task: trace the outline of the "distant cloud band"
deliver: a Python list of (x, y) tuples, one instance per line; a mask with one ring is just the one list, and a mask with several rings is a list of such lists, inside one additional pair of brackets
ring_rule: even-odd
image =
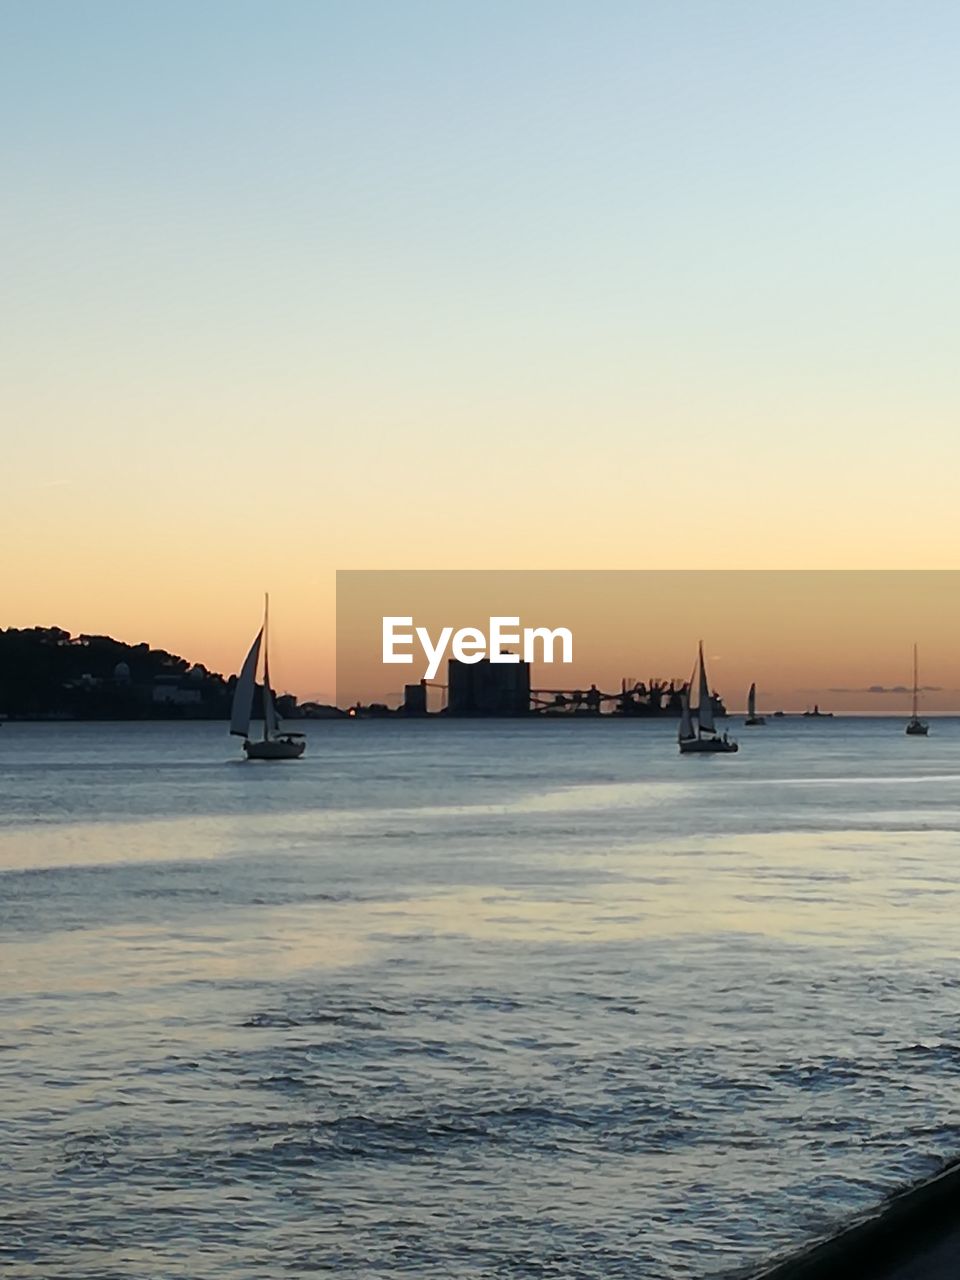
[[(906, 694), (912, 692), (909, 687), (902, 685), (888, 687), (880, 685), (872, 685), (865, 688), (832, 687), (827, 692), (839, 694)], [(920, 686), (918, 692), (942, 692), (942, 686)]]

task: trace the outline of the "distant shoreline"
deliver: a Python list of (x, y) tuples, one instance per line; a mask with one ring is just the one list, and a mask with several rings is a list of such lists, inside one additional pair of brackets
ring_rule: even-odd
[[(433, 723), (479, 724), (484, 723), (611, 723), (641, 725), (659, 724), (676, 725), (677, 718), (669, 715), (651, 716), (633, 716), (608, 713), (598, 714), (579, 713), (549, 714), (534, 712), (523, 715), (451, 715), (433, 712), (426, 715), (410, 716), (398, 711), (382, 714), (351, 715), (345, 710), (334, 714), (288, 718), (291, 724), (321, 724), (359, 721), (396, 724)], [(174, 714), (131, 717), (56, 715), (0, 715), (0, 725), (29, 724), (194, 724), (199, 723), (229, 725), (229, 716)], [(762, 738), (763, 730), (783, 722), (826, 723), (855, 720), (872, 721), (907, 721), (909, 716), (902, 713), (837, 712), (817, 717), (807, 716), (802, 712), (786, 712), (781, 716), (767, 718), (767, 725), (757, 729), (754, 737)], [(960, 712), (926, 713), (928, 721), (960, 720)], [(746, 712), (732, 712), (721, 718), (734, 726), (745, 719)]]

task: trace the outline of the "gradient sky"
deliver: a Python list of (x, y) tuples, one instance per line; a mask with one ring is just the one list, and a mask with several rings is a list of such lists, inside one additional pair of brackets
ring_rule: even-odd
[[(568, 627), (574, 639), (572, 664), (533, 662), (531, 684), (538, 689), (585, 689), (595, 682), (606, 694), (620, 690), (622, 680), (687, 679), (702, 635), (712, 685), (735, 711), (744, 709), (749, 684), (756, 681), (760, 711), (799, 711), (817, 704), (836, 713), (907, 715), (911, 706), (912, 644), (918, 642), (924, 712), (960, 714), (960, 572), (747, 571), (347, 572), (337, 574), (338, 704), (345, 707), (360, 699), (400, 703), (404, 683), (421, 679), (426, 668), (421, 645), (412, 644), (413, 664), (382, 664), (383, 616), (409, 616), (436, 641), (444, 627), (476, 627), (487, 635), (491, 615), (520, 617), (520, 626)], [(447, 682), (447, 653), (435, 679)]]
[(956, 488), (960, 459), (958, 75), (960, 9), (949, 3), (751, 2), (388, 2), (6, 3), (0, 9), (4, 271), (2, 625), (52, 624), (163, 645), (218, 669), (235, 670), (258, 623), (263, 589), (273, 593), (277, 682), (305, 695), (332, 693), (335, 568), (955, 567)]

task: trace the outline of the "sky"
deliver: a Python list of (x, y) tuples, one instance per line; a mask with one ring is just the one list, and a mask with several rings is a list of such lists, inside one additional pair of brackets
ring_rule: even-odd
[[(427, 677), (435, 686), (447, 684), (447, 659), (454, 655), (450, 634), (434, 676), (429, 676), (426, 648), (414, 628), (425, 630), (431, 652), (442, 646), (443, 629), (475, 628), (486, 652), (522, 652), (522, 628), (565, 628), (571, 634), (567, 656), (557, 640), (551, 662), (544, 661), (542, 644), (535, 645), (530, 675), (532, 689), (553, 691), (598, 688), (609, 695), (640, 682), (689, 680), (701, 638), (711, 684), (734, 713), (744, 709), (750, 683), (756, 683), (759, 710), (797, 712), (817, 705), (838, 714), (907, 716), (911, 709), (913, 644), (917, 642), (920, 706), (925, 714), (960, 714), (960, 681), (956, 656), (960, 622), (960, 574), (956, 571), (529, 571), (457, 571), (347, 571), (337, 573), (337, 703), (344, 708), (358, 701), (402, 702), (404, 685)], [(393, 651), (412, 657), (409, 663), (384, 663), (384, 618), (399, 619), (389, 629), (402, 639)], [(491, 639), (493, 618), (515, 619), (501, 628), (519, 641), (496, 646)], [(432, 709), (442, 705), (442, 689), (427, 693)]]
[(391, 2), (5, 2), (0, 10), (3, 290), (2, 392), (4, 497), (0, 507), (1, 626), (53, 625), (166, 647), (218, 670), (236, 670), (259, 622), (263, 590), (271, 590), (276, 683), (307, 697), (333, 694), (336, 569), (955, 568), (955, 494), (960, 452), (957, 123), (960, 10), (948, 3), (821, 0), (791, 6), (766, 0)]

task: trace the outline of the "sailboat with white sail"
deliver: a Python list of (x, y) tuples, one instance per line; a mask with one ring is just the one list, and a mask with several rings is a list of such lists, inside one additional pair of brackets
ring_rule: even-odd
[(747, 703), (748, 704), (747, 715), (744, 722), (746, 726), (763, 726), (766, 722), (765, 717), (761, 715), (757, 715), (756, 708), (756, 685), (754, 681), (750, 686)]
[(918, 717), (918, 697), (919, 693), (918, 682), (918, 666), (917, 647), (916, 642), (913, 647), (913, 680), (912, 703), (912, 717), (905, 729), (906, 734), (912, 736), (927, 736), (929, 731), (929, 725)]
[(691, 710), (689, 689), (681, 692), (681, 722), (678, 733), (679, 751), (684, 754), (697, 753), (731, 753), (739, 751), (738, 744), (725, 733), (718, 734), (715, 726), (714, 705), (708, 682), (703, 655), (702, 640), (699, 645), (698, 660), (699, 675), (698, 688), (698, 704), (695, 714)]
[[(264, 621), (246, 657), (235, 688), (232, 709), (230, 733), (244, 738), (243, 747), (248, 759), (282, 760), (299, 758), (304, 752), (305, 742), (302, 734), (281, 731), (277, 714), (274, 695), (270, 685), (268, 651), (269, 599), (265, 596)], [(251, 740), (249, 734), (261, 649), (263, 654), (263, 678), (262, 695), (263, 717), (263, 738)]]

